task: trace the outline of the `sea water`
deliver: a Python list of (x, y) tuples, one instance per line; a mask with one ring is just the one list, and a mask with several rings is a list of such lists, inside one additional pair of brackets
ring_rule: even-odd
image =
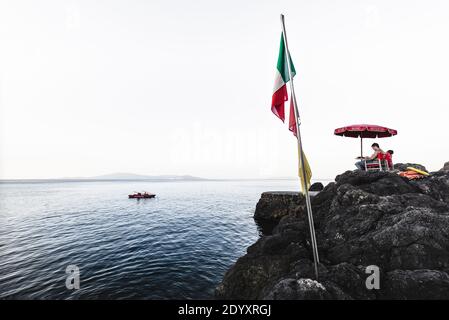
[[(260, 232), (253, 218), (255, 207), (261, 193), (270, 190), (298, 191), (298, 182), (294, 180), (259, 180), (229, 181), (186, 181), (156, 182), (136, 181), (76, 182), (0, 183), (0, 298), (13, 299), (209, 299), (225, 273), (239, 257), (245, 254), (246, 248), (258, 239)], [(70, 274), (66, 273), (68, 265), (79, 269), (79, 289), (66, 287), (66, 280)], [(127, 199), (130, 192), (144, 190), (158, 194), (154, 199)]]

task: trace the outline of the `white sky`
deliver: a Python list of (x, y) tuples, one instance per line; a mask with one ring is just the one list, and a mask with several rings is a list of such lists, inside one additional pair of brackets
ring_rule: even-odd
[[(270, 106), (280, 34), (279, 13), (285, 13), (291, 53), (297, 72), (295, 84), (301, 113), (304, 144), (315, 178), (330, 178), (347, 169), (353, 169), (354, 157), (359, 154), (359, 140), (333, 136), (333, 128), (356, 123), (372, 123), (391, 127), (400, 131), (397, 137), (377, 140), (383, 149), (395, 149), (395, 162), (419, 162), (436, 171), (449, 159), (449, 1), (349, 1), (223, 1), (59, 1), (3, 1), (0, 5), (0, 178), (47, 178), (96, 175), (114, 172), (130, 172), (144, 174), (188, 174), (205, 177), (244, 178), (295, 176), (297, 172), (295, 140), (284, 124), (271, 113)], [(374, 140), (367, 140), (365, 146), (366, 151)]]

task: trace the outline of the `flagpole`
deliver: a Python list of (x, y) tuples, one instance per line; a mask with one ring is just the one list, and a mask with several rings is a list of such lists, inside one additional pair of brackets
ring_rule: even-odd
[(284, 19), (284, 15), (282, 14), (280, 15), (281, 21), (284, 41), (285, 45), (287, 60), (287, 64), (290, 80), (291, 96), (294, 108), (294, 112), (296, 121), (297, 139), (299, 152), (299, 156), (302, 170), (302, 177), (307, 210), (308, 218), (311, 240), (314, 262), (316, 280), (320, 279), (319, 278), (318, 270), (319, 258), (317, 245), (315, 231), (311, 204), (310, 197), (308, 189), (309, 187), (306, 178), (306, 173), (305, 164), (300, 131), (299, 119), (299, 115), (293, 81), (293, 76), (292, 74), (290, 57), (287, 39), (285, 24)]

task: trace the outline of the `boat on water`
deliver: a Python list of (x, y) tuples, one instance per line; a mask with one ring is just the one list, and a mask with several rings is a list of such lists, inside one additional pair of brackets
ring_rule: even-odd
[(131, 199), (139, 199), (154, 198), (156, 195), (152, 193), (149, 193), (145, 191), (146, 192), (134, 192), (133, 194), (129, 194), (128, 197)]

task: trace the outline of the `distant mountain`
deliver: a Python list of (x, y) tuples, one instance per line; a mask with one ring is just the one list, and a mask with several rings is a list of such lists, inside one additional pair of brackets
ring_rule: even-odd
[(66, 177), (60, 178), (38, 179), (0, 179), (0, 183), (37, 183), (46, 182), (50, 183), (67, 182), (83, 182), (106, 181), (172, 181), (197, 181), (210, 180), (193, 176), (187, 175), (157, 175), (153, 176), (147, 175), (142, 175), (130, 173), (114, 173), (103, 175), (88, 177)]
[(142, 175), (130, 173), (111, 173), (113, 174), (108, 174), (91, 177), (87, 177), (83, 179), (96, 180), (190, 180), (188, 181), (195, 180), (205, 180), (201, 178), (188, 175), (160, 175), (154, 176), (146, 175)]

